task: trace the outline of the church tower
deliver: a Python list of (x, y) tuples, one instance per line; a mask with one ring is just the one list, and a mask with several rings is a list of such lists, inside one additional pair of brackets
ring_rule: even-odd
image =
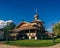
[(36, 12), (34, 16), (34, 21), (33, 19), (32, 23), (35, 23), (39, 26), (37, 27), (41, 27), (43, 31), (44, 29), (45, 31), (44, 22), (41, 20), (39, 20), (39, 16), (37, 11), (37, 7), (36, 10)]
[(35, 20), (38, 20), (39, 18), (39, 16), (37, 12), (37, 7), (36, 10), (36, 14), (34, 16)]
[(39, 15), (38, 14), (37, 9), (36, 7), (36, 12), (34, 16), (34, 20), (31, 22), (42, 23), (44, 22), (41, 20), (39, 20)]

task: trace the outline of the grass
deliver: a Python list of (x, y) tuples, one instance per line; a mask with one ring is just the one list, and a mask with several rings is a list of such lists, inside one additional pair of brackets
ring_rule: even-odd
[(38, 47), (43, 46), (41, 47), (48, 46), (52, 46), (56, 44), (60, 43), (60, 38), (59, 38), (55, 40), (55, 42), (54, 44), (52, 40), (19, 40), (13, 41), (9, 41), (9, 43), (6, 43), (6, 44), (19, 46), (24, 46), (29, 47), (27, 46), (32, 47), (33, 46), (34, 47)]

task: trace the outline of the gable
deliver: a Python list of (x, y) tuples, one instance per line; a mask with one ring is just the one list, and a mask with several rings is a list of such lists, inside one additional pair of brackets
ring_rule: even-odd
[(29, 23), (27, 22), (22, 22), (17, 26), (15, 27), (17, 28), (24, 27), (29, 25)]
[(19, 27), (30, 27), (32, 25), (28, 24), (24, 24)]

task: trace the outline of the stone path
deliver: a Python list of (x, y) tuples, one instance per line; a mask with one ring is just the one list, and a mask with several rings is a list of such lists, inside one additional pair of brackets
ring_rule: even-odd
[(0, 43), (0, 48), (60, 48), (60, 43), (56, 45), (47, 47), (21, 47), (9, 45), (3, 44)]

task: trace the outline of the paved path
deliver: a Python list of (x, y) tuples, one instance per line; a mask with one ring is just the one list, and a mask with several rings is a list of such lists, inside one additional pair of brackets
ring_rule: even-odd
[(56, 45), (48, 47), (21, 47), (9, 45), (3, 44), (0, 43), (0, 48), (60, 48), (60, 43)]

